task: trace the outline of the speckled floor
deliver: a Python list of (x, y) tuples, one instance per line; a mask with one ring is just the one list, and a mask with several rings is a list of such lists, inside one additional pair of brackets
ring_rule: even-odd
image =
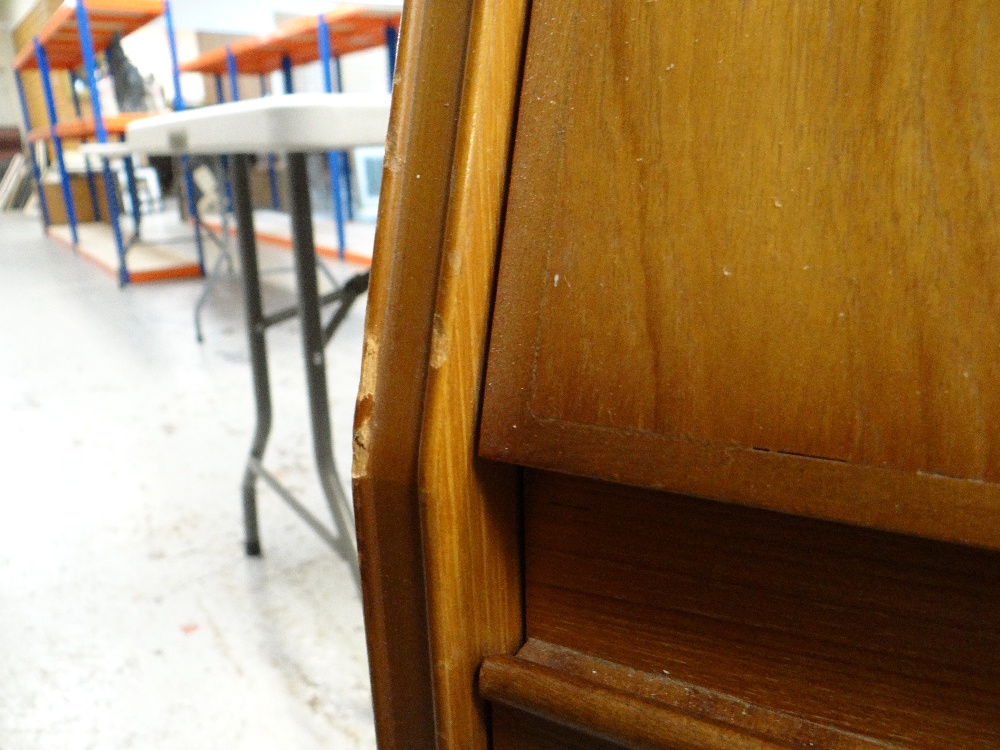
[[(374, 738), (360, 601), (346, 567), (266, 487), (261, 490), (262, 559), (247, 559), (243, 553), (238, 485), (253, 423), (251, 392), (238, 282), (222, 282), (205, 311), (206, 344), (195, 344), (190, 313), (202, 283), (197, 280), (118, 288), (109, 276), (40, 235), (38, 220), (0, 214), (0, 750), (155, 748), (372, 748)], [(276, 420), (266, 462), (322, 517), (326, 517), (312, 466), (298, 328), (290, 322), (269, 333)], [(360, 367), (363, 306), (358, 305), (328, 351), (338, 467), (349, 478), (350, 426)], [(274, 306), (290, 300), (291, 274), (267, 274), (266, 302)], [(261, 264), (289, 266), (288, 252), (264, 250)], [(338, 276), (352, 271), (331, 265)]]

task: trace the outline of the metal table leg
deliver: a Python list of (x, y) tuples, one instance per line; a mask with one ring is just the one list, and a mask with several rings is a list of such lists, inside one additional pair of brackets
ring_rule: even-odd
[(358, 579), (356, 548), (352, 530), (353, 523), (348, 510), (349, 505), (335, 466), (327, 390), (321, 308), (316, 275), (317, 271), (305, 155), (301, 153), (287, 155), (294, 260), (299, 301), (307, 385), (313, 436), (314, 453), (322, 488), (339, 533), (337, 550), (350, 565), (356, 580)]
[(256, 466), (260, 466), (271, 428), (272, 414), (265, 335), (266, 327), (262, 306), (248, 169), (249, 155), (240, 154), (232, 156), (231, 167), (234, 213), (237, 225), (237, 243), (243, 275), (244, 302), (247, 325), (250, 360), (257, 414), (256, 425), (242, 487), (246, 544), (246, 554), (254, 556), (259, 555), (261, 550), (259, 537), (256, 498)]
[[(257, 411), (257, 424), (244, 475), (243, 494), (247, 554), (260, 555), (256, 499), (256, 479), (262, 479), (349, 564), (353, 579), (360, 589), (360, 579), (350, 506), (335, 466), (326, 377), (324, 347), (354, 302), (367, 290), (368, 273), (360, 274), (335, 291), (319, 296), (305, 155), (300, 153), (288, 155), (293, 243), (298, 299), (297, 305), (267, 315), (263, 313), (248, 174), (249, 155), (233, 155), (231, 163), (234, 213), (237, 225), (237, 242), (244, 279), (245, 311), (248, 329), (250, 359)], [(300, 317), (314, 452), (320, 483), (337, 531), (336, 536), (306, 508), (263, 465), (262, 461), (271, 426), (272, 416), (265, 337), (266, 328), (294, 317)], [(321, 316), (323, 304), (336, 303), (340, 305), (327, 325), (323, 326)]]

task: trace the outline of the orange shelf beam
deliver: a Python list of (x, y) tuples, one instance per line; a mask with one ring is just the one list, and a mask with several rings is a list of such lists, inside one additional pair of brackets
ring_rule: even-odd
[[(288, 22), (269, 34), (241, 39), (230, 46), (240, 74), (265, 74), (281, 69), (283, 57), (288, 56), (294, 66), (310, 63), (319, 59), (319, 47), (317, 39), (318, 17), (304, 17)], [(399, 26), (401, 13), (364, 6), (344, 6), (323, 15), (330, 29), (331, 53), (336, 56), (380, 46), (385, 43), (384, 31), (387, 25)], [(217, 48), (179, 66), (181, 71), (220, 75), (227, 74), (227, 57), (225, 48)]]
[[(34, 142), (51, 138), (53, 134), (65, 139), (81, 140), (96, 137), (96, 125), (93, 117), (83, 117), (60, 121), (55, 128), (43, 127), (32, 129), (28, 134), (28, 141)], [(130, 122), (150, 116), (151, 113), (142, 112), (140, 113), (126, 113), (103, 117), (106, 132), (110, 135), (119, 135), (124, 134), (126, 127)]]
[[(96, 125), (93, 117), (81, 117), (59, 122), (55, 128), (55, 134), (62, 138), (73, 139), (81, 139), (92, 138), (96, 136)], [(106, 131), (109, 135), (119, 135), (124, 134), (127, 125), (131, 122), (150, 116), (149, 112), (139, 112), (135, 113), (125, 113), (103, 117), (104, 126)]]
[[(165, 11), (163, 0), (77, 0), (83, 2), (88, 13), (95, 54), (102, 52), (110, 43), (116, 33), (123, 37), (162, 15)], [(67, 0), (55, 10), (37, 36), (48, 55), (51, 69), (74, 69), (84, 62), (79, 42), (76, 12), (77, 2)], [(29, 42), (15, 57), (13, 66), (17, 70), (37, 68), (34, 46)]]

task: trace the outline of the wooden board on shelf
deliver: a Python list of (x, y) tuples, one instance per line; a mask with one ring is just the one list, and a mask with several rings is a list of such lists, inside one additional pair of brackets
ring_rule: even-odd
[[(73, 174), (70, 178), (71, 194), (77, 221), (82, 223), (95, 221), (98, 215), (95, 209), (88, 181), (85, 175)], [(45, 182), (43, 186), (48, 212), (48, 217), (51, 225), (66, 225), (68, 220), (61, 183)], [(108, 217), (107, 200), (107, 195), (102, 177), (99, 173), (94, 175), (94, 186), (97, 199), (99, 216)]]
[[(139, 240), (128, 250), (127, 262), (132, 284), (163, 280), (197, 277), (201, 275), (197, 261), (190, 255), (171, 248)], [(105, 223), (94, 222), (78, 224), (79, 254), (100, 267), (116, 278), (118, 274), (118, 258), (111, 226)], [(71, 246), (69, 226), (51, 226), (48, 231), (49, 235), (64, 245)]]
[(51, 17), (62, 4), (64, 0), (37, 0), (27, 12), (13, 30), (13, 39), (15, 47), (18, 51), (31, 44), (32, 38), (37, 35)]

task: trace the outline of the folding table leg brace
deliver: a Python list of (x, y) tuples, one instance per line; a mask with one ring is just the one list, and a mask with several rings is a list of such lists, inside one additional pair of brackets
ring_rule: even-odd
[(201, 321), (201, 314), (210, 294), (222, 277), (223, 267), (227, 269), (228, 276), (234, 276), (236, 271), (230, 251), (231, 239), (229, 224), (229, 213), (232, 209), (232, 188), (229, 175), (229, 160), (221, 155), (217, 161), (216, 179), (217, 183), (216, 195), (220, 211), (221, 224), (218, 236), (210, 227), (204, 226), (205, 234), (216, 246), (218, 254), (210, 271), (205, 274), (206, 280), (195, 304), (193, 316), (196, 341), (203, 344), (204, 336)]
[[(261, 552), (256, 508), (256, 479), (262, 479), (349, 564), (356, 584), (360, 585), (356, 550), (348, 501), (335, 466), (327, 389), (324, 348), (354, 301), (367, 290), (368, 272), (359, 274), (339, 289), (321, 297), (318, 292), (317, 269), (313, 239), (305, 154), (287, 155), (298, 304), (270, 315), (263, 313), (248, 173), (249, 155), (238, 154), (231, 157), (234, 210), (243, 278), (250, 358), (256, 403), (257, 421), (242, 486), (247, 555), (257, 555)], [(271, 426), (272, 415), (265, 335), (267, 327), (300, 316), (315, 460), (323, 492), (338, 532), (334, 534), (295, 498), (262, 464)], [(340, 305), (325, 329), (321, 320), (322, 305), (335, 302)]]

